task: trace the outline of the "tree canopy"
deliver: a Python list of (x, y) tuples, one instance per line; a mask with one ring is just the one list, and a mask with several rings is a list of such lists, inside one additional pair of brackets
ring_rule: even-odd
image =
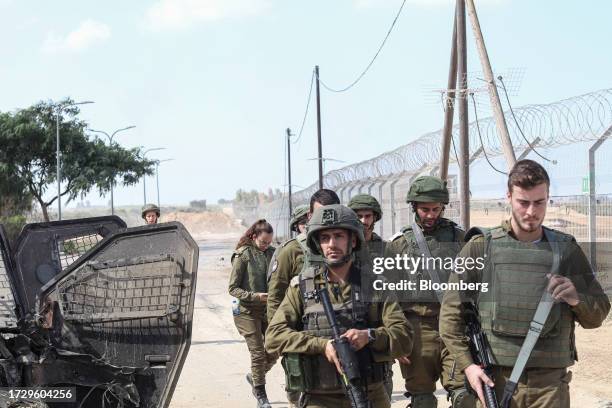
[(47, 208), (57, 200), (57, 194), (54, 189), (57, 182), (56, 151), (56, 116), (59, 106), (69, 106), (62, 109), (60, 115), (60, 144), (62, 195), (63, 201), (68, 202), (84, 195), (96, 188), (102, 196), (110, 190), (111, 184), (134, 185), (144, 174), (153, 175), (154, 161), (145, 159), (140, 148), (125, 149), (117, 144), (107, 145), (100, 139), (89, 137), (86, 133), (87, 123), (78, 119), (79, 110), (69, 98), (58, 103), (50, 101), (39, 102), (31, 107), (8, 113), (0, 113), (0, 171), (13, 176), (8, 182), (13, 190), (20, 188), (40, 205), (45, 220), (49, 220)]

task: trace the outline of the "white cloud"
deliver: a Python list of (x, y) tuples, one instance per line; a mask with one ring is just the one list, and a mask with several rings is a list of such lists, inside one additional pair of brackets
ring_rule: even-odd
[(148, 27), (153, 30), (176, 29), (182, 29), (187, 28), (199, 22), (206, 21), (213, 21), (222, 19), (257, 15), (269, 8), (270, 4), (270, 0), (159, 0), (149, 8), (146, 13), (146, 22)]
[(82, 51), (96, 44), (106, 41), (111, 35), (111, 31), (108, 25), (89, 19), (82, 22), (78, 28), (64, 36), (59, 35), (53, 32), (49, 33), (43, 45), (43, 51), (50, 53), (66, 51), (71, 51), (75, 52)]
[[(456, 0), (407, 0), (407, 5), (412, 5), (418, 7), (454, 7), (456, 3)], [(401, 4), (401, 0), (353, 0), (354, 5), (359, 8), (368, 8), (372, 7), (394, 5), (398, 6)], [(477, 7), (481, 5), (491, 5), (502, 4), (508, 0), (479, 0), (475, 3)]]

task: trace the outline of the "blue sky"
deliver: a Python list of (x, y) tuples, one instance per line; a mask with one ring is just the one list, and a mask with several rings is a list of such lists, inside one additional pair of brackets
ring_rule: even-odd
[[(160, 166), (162, 204), (180, 204), (196, 199), (232, 198), (237, 188), (265, 190), (284, 184), (284, 128), (300, 129), (313, 65), (321, 65), (321, 78), (332, 87), (344, 87), (360, 73), (378, 47), (402, 0), (311, 0), (307, 2), (270, 0), (54, 1), (0, 0), (0, 26), (2, 61), (0, 65), (0, 110), (5, 111), (27, 106), (42, 99), (69, 97), (96, 102), (82, 108), (82, 117), (95, 129), (110, 131), (130, 125), (138, 126), (116, 137), (123, 146), (167, 147), (165, 151), (150, 153), (150, 157), (175, 159)], [(373, 157), (442, 127), (442, 113), (428, 89), (446, 86), (454, 3), (450, 0), (409, 0), (384, 50), (363, 80), (349, 92), (334, 95), (322, 89), (323, 155), (350, 163)], [(545, 103), (611, 86), (612, 58), (610, 50), (612, 3), (601, 1), (561, 2), (549, 0), (478, 0), (476, 4), (494, 70), (525, 67), (525, 76), (512, 104)], [(294, 185), (307, 186), (316, 179), (316, 144), (315, 110), (311, 109), (301, 140), (293, 147)], [(118, 205), (142, 203), (142, 184), (116, 190), (115, 198)], [(469, 71), (480, 70), (470, 30)], [(86, 198), (94, 204), (104, 204), (108, 199), (92, 194)], [(344, 165), (330, 161), (327, 170)], [(149, 188), (149, 202), (154, 200), (154, 188)], [(153, 177), (146, 182), (153, 187)]]

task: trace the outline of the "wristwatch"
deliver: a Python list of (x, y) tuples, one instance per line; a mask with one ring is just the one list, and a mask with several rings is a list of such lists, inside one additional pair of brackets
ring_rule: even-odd
[(370, 328), (368, 330), (368, 345), (372, 345), (375, 342), (376, 338), (376, 333), (374, 329)]

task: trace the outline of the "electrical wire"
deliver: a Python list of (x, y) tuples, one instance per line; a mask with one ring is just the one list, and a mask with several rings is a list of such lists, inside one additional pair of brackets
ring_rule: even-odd
[(532, 151), (540, 157), (545, 160), (554, 164), (556, 164), (556, 161), (548, 159), (537, 151), (535, 147), (526, 137), (518, 122), (511, 104), (507, 90), (502, 76), (501, 75), (496, 78), (501, 83), (507, 103), (514, 121), (521, 135)]
[(481, 145), (482, 150), (484, 154), (485, 159), (492, 169), (499, 173), (506, 175), (508, 174), (496, 168), (491, 162), (488, 157), (485, 146), (484, 145), (481, 133), (478, 118), (476, 103), (474, 96), (474, 93), (470, 93), (471, 98), (472, 98), (474, 109), (475, 119), (477, 131)]
[(403, 0), (401, 5), (389, 29), (388, 30), (386, 35), (374, 56), (365, 68), (357, 78), (347, 86), (340, 89), (336, 89), (332, 88), (318, 78), (317, 78), (320, 82), (324, 88), (331, 92), (339, 93), (347, 91), (357, 84), (365, 75), (371, 67), (379, 55), (395, 26), (401, 14), (407, 0)]
[(302, 135), (308, 113), (311, 100), (315, 74), (315, 70), (313, 69), (311, 76), (310, 87), (305, 110), (299, 132), (298, 131), (298, 136), (294, 142), (292, 143), (296, 145), (299, 141)]

